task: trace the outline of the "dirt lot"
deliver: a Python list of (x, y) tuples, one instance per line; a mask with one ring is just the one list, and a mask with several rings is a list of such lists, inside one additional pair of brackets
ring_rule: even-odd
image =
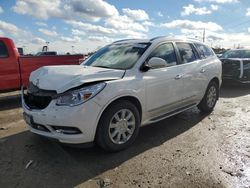
[(222, 88), (221, 97), (213, 113), (208, 116), (201, 115), (197, 109), (193, 109), (157, 123), (141, 128), (139, 136), (133, 146), (125, 151), (111, 154), (103, 151), (97, 147), (86, 149), (69, 148), (30, 133), (22, 119), (22, 110), (20, 106), (19, 94), (15, 92), (0, 95), (0, 187), (106, 187), (188, 187), (192, 188), (199, 187), (250, 187), (250, 88), (239, 86), (227, 86)]

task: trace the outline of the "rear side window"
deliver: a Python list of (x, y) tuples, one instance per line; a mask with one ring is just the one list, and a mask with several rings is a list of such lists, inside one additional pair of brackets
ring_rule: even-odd
[(173, 45), (170, 43), (166, 43), (164, 44), (163, 44), (155, 48), (149, 57), (149, 59), (153, 57), (156, 57), (164, 59), (168, 64), (173, 64), (174, 66), (177, 62), (176, 56)]
[(195, 53), (193, 47), (192, 48), (191, 44), (187, 43), (176, 43), (176, 45), (179, 51), (182, 63), (187, 63), (195, 61), (196, 59)]
[(215, 55), (214, 54), (213, 50), (205, 45), (197, 43), (195, 45), (199, 52), (201, 57), (204, 58), (210, 57)]
[(0, 41), (0, 58), (3, 58), (8, 57), (8, 51), (6, 45), (2, 42), (4, 41)]

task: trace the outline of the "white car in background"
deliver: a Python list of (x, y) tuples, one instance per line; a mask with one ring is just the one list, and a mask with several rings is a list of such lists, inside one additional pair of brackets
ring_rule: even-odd
[(203, 112), (212, 112), (219, 95), (219, 90), (221, 83), (221, 62), (209, 47), (197, 41), (160, 37), (148, 40), (124, 40), (115, 42), (99, 50), (89, 58), (82, 65), (62, 66), (49, 66), (40, 68), (31, 74), (29, 87), (22, 97), (24, 117), (32, 132), (43, 136), (53, 138), (63, 143), (78, 144), (95, 142), (104, 149), (108, 151), (118, 151), (126, 148), (134, 142), (141, 126), (161, 120), (196, 106)]

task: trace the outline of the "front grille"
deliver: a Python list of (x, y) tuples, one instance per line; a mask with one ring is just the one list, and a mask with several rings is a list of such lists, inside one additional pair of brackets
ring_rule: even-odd
[(47, 96), (38, 96), (28, 93), (24, 96), (25, 104), (31, 109), (43, 109), (47, 107), (50, 103), (52, 99), (51, 97)]
[(243, 76), (243, 80), (250, 81), (250, 60), (243, 60), (243, 71), (244, 69)]
[(221, 60), (222, 62), (222, 74), (223, 78), (233, 78), (231, 79), (235, 78), (235, 79), (239, 78), (240, 74), (240, 61), (238, 60), (223, 59)]
[(31, 109), (43, 109), (47, 107), (50, 103), (52, 100), (53, 96), (57, 95), (56, 94), (56, 91), (52, 91), (44, 90), (40, 89), (32, 83), (30, 82), (28, 87), (27, 94), (24, 95), (25, 104)]

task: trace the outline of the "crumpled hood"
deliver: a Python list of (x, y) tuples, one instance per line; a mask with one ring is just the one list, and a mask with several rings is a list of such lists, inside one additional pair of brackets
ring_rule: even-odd
[(41, 89), (48, 90), (54, 90), (58, 92), (56, 93), (62, 93), (70, 89), (81, 85), (85, 83), (88, 83), (98, 81), (112, 80), (119, 79), (123, 76), (125, 71), (123, 70), (118, 70), (102, 68), (88, 66), (78, 65), (69, 65), (67, 66), (46, 66), (42, 67), (31, 73), (30, 78), (29, 78), (32, 83)]

